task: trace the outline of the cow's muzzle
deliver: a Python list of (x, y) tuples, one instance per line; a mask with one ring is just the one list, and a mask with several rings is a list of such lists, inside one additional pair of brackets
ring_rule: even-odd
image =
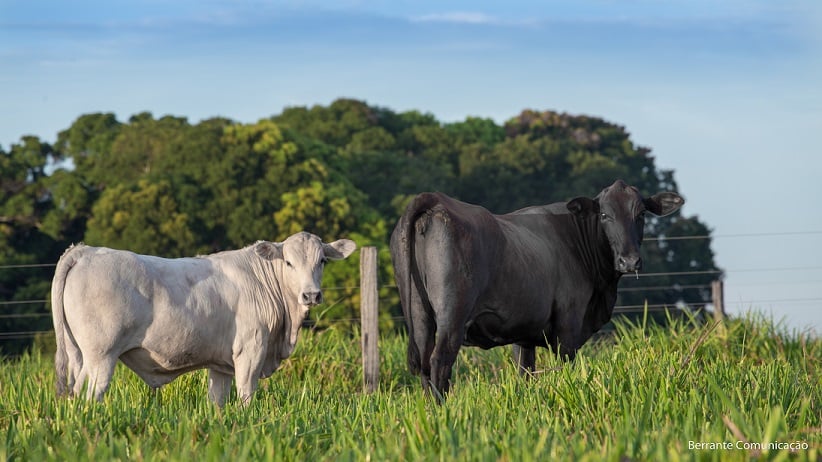
[(625, 256), (619, 255), (616, 260), (616, 268), (618, 272), (625, 273), (634, 273), (640, 271), (642, 267), (642, 259), (637, 255), (629, 256)]
[(305, 291), (300, 294), (300, 304), (310, 306), (317, 305), (323, 302), (323, 297), (321, 291)]

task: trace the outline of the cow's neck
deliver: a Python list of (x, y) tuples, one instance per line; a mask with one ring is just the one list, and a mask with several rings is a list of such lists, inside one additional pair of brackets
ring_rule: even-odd
[(259, 270), (255, 268), (255, 273), (259, 272), (260, 280), (271, 300), (271, 304), (264, 304), (260, 307), (266, 311), (259, 314), (269, 328), (271, 333), (269, 340), (268, 360), (275, 362), (274, 369), (280, 360), (287, 358), (292, 352), (296, 343), (296, 338), (303, 319), (294, 319), (294, 313), (299, 312), (297, 300), (290, 295), (283, 285), (286, 277), (285, 272), (285, 265), (283, 260), (278, 259), (271, 262), (265, 262), (259, 263)]
[(283, 319), (283, 313), (287, 313), (287, 309), (285, 293), (281, 284), (283, 273), (282, 266), (278, 260), (272, 262), (257, 258), (252, 258), (250, 264), (255, 277), (259, 283), (258, 292), (255, 296), (259, 302), (257, 306), (260, 317), (272, 332), (287, 329), (287, 319)]
[(297, 299), (282, 285), (287, 276), (285, 274), (286, 266), (283, 260), (276, 260), (274, 266), (276, 269), (276, 276), (274, 281), (277, 286), (278, 299), (283, 309), (278, 311), (282, 317), (280, 322), (281, 326), (280, 334), (278, 336), (281, 340), (278, 354), (280, 359), (285, 359), (291, 354), (296, 344), (300, 329), (305, 318), (308, 312), (308, 308), (299, 304)]
[(616, 285), (622, 274), (614, 270), (613, 254), (607, 237), (596, 215), (585, 218), (573, 218), (578, 232), (572, 234), (580, 241), (575, 244), (579, 252), (579, 257), (585, 269), (585, 273), (589, 275), (595, 286), (601, 289)]

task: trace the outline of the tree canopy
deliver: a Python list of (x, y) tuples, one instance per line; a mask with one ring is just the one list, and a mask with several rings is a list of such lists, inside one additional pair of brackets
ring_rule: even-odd
[[(53, 267), (19, 267), (19, 265), (54, 263), (69, 244), (80, 241), (167, 257), (194, 255), (241, 247), (260, 239), (281, 240), (300, 229), (313, 232), (327, 241), (343, 237), (380, 248), (382, 323), (387, 327), (400, 312), (387, 247), (390, 232), (410, 198), (420, 192), (437, 190), (502, 214), (526, 206), (591, 196), (620, 177), (646, 194), (677, 189), (673, 171), (657, 169), (649, 148), (634, 145), (625, 128), (599, 118), (546, 111), (524, 110), (501, 125), (490, 119), (472, 117), (448, 124), (420, 111), (397, 112), (353, 99), (338, 99), (327, 106), (293, 107), (249, 125), (218, 117), (191, 124), (186, 118), (139, 113), (122, 123), (111, 113), (83, 114), (51, 144), (28, 135), (5, 151), (0, 147), (0, 263), (0, 301), (4, 305), (0, 332), (31, 332), (49, 329), (46, 304), (13, 304), (8, 302), (48, 299)], [(716, 269), (709, 240), (658, 240), (647, 241), (643, 249), (646, 271), (663, 273)], [(324, 284), (337, 292), (326, 297), (329, 304), (312, 315), (321, 324), (358, 314), (358, 266), (355, 258), (329, 265)], [(685, 285), (664, 276), (653, 283), (662, 289), (622, 291), (618, 304), (653, 304), (700, 303), (709, 296), (705, 284), (716, 276), (708, 274)], [(676, 216), (649, 220), (646, 236), (710, 235), (710, 229), (696, 217)], [(26, 341), (0, 341), (0, 353), (18, 353)]]

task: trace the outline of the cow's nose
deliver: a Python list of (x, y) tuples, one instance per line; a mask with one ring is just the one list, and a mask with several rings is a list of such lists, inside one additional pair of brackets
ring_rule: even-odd
[(316, 291), (314, 292), (301, 292), (301, 304), (306, 305), (316, 305), (322, 302), (322, 291)]
[(617, 270), (621, 272), (626, 273), (635, 272), (640, 270), (642, 266), (642, 261), (641, 257), (637, 256), (619, 256), (617, 260)]

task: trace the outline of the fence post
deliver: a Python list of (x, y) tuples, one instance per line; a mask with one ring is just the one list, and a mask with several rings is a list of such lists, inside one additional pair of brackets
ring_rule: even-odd
[(367, 394), (376, 390), (379, 382), (378, 322), (378, 294), (377, 271), (377, 248), (372, 246), (361, 247), (360, 263), (361, 313), (361, 333), (363, 364), (363, 389)]
[(711, 282), (712, 297), (712, 301), (714, 308), (714, 316), (715, 320), (720, 320), (725, 318), (726, 316), (724, 309), (724, 298), (723, 281), (720, 279)]

